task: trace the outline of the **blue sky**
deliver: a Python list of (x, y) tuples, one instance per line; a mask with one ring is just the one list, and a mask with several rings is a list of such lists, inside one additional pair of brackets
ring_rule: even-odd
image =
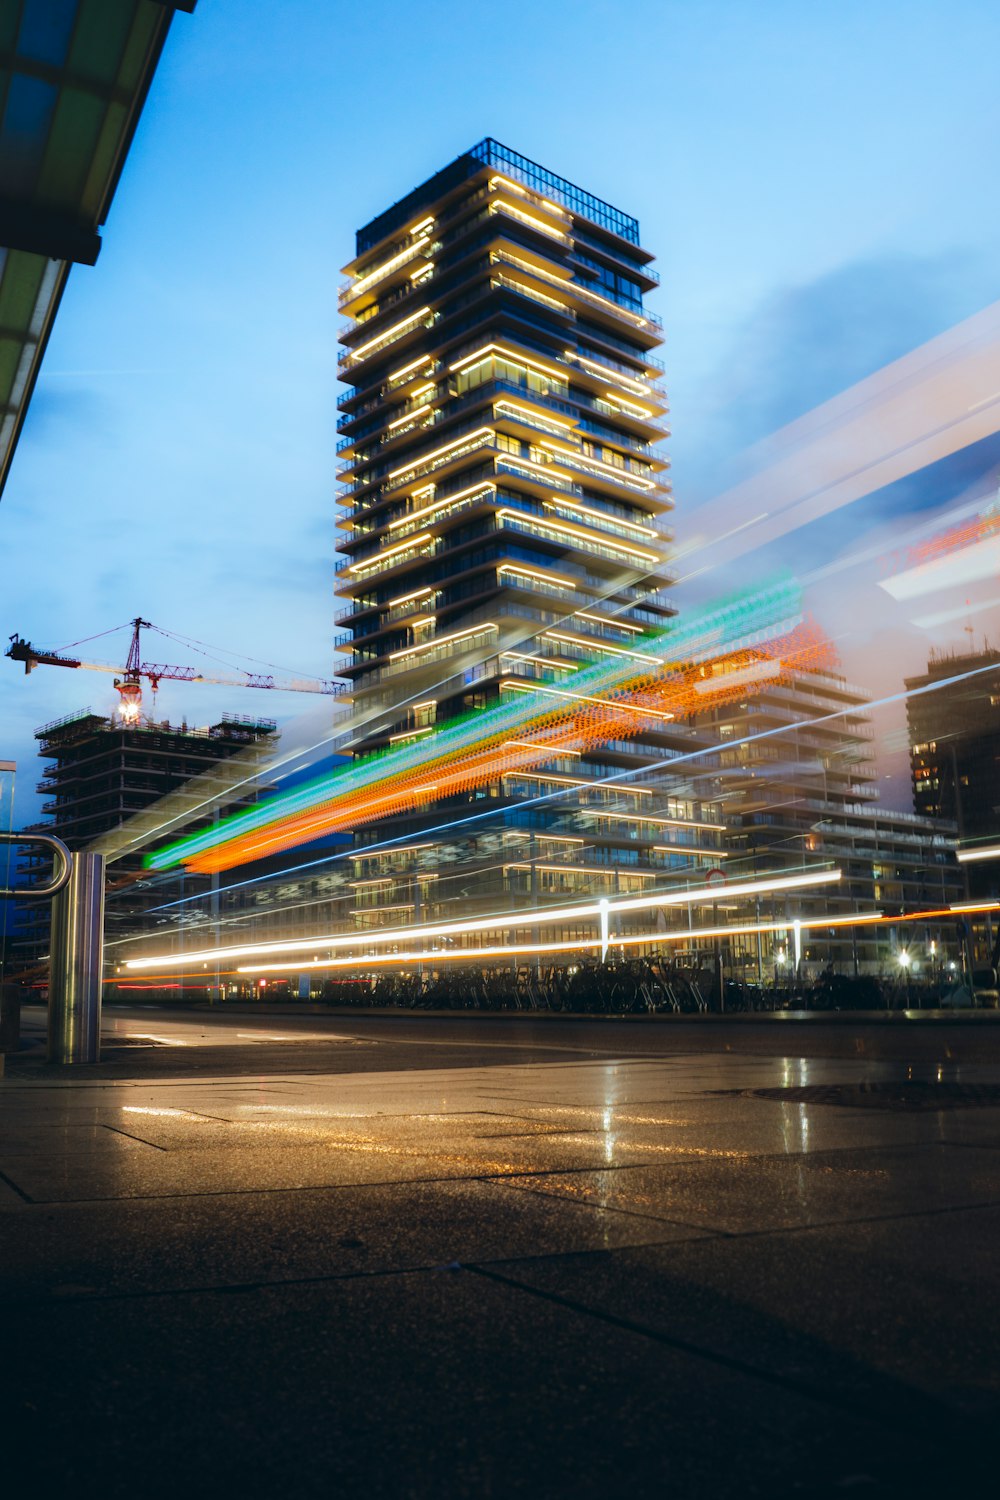
[[(98, 267), (73, 270), (0, 511), (4, 564), (0, 628), (57, 647), (141, 614), (171, 629), (301, 673), (331, 674), (337, 286), (359, 225), (488, 133), (638, 216), (663, 280), (651, 304), (665, 320), (678, 532), (730, 471), (739, 448), (999, 297), (1000, 202), (995, 191), (995, 144), (1000, 134), (1000, 8), (993, 3), (784, 0), (511, 0), (498, 7), (303, 0), (201, 0), (194, 15), (176, 18), (106, 229)], [(0, 664), (0, 756), (19, 759), (22, 818), (33, 816), (34, 726), (80, 707), (111, 708), (110, 678), (40, 669), (27, 679), (6, 661)], [(310, 700), (176, 685), (161, 692), (160, 713), (202, 724), (222, 710), (294, 715)], [(186, 661), (180, 645), (149, 654)]]

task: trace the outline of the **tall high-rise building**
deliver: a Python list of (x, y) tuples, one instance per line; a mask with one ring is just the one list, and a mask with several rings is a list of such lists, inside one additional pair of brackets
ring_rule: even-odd
[[(583, 663), (649, 659), (644, 638), (671, 620), (667, 464), (658, 448), (667, 404), (660, 382), (661, 321), (643, 305), (657, 281), (635, 219), (489, 138), (476, 145), (359, 231), (340, 302), (349, 322), (342, 335), (341, 376), (342, 539), (337, 572), (349, 676), (360, 727), (351, 749), (360, 754), (419, 740), (456, 716), (558, 684)], [(432, 809), (438, 825), (488, 798), (498, 814), (489, 842), (462, 849), (462, 884), (418, 880), (419, 848), (404, 866), (359, 861), (358, 907), (380, 910), (428, 915), (452, 896), (562, 896), (575, 890), (640, 890), (672, 868), (685, 873), (717, 863), (721, 825), (681, 776), (661, 793), (632, 779), (602, 787), (606, 777), (664, 760), (697, 743), (693, 729), (664, 721), (663, 733), (615, 742), (514, 775), (499, 769), (492, 783)], [(419, 847), (427, 810), (392, 822), (393, 837), (411, 832)], [(478, 861), (481, 877), (470, 887), (469, 868)], [(531, 817), (516, 808), (530, 797)]]

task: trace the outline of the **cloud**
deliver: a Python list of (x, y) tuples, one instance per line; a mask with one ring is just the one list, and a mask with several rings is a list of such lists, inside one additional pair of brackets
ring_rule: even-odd
[(708, 397), (696, 403), (706, 413), (699, 430), (679, 435), (675, 444), (679, 489), (700, 500), (728, 486), (739, 475), (741, 456), (755, 443), (991, 303), (1000, 291), (994, 264), (968, 250), (931, 257), (894, 255), (853, 262), (804, 285), (775, 291), (747, 319), (719, 368), (711, 374)]

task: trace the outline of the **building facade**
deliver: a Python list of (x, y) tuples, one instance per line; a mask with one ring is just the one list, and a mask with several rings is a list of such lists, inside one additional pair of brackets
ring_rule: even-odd
[[(643, 301), (657, 283), (635, 219), (492, 140), (484, 140), (359, 231), (340, 302), (347, 319), (339, 372), (350, 389), (340, 398), (341, 510), (337, 593), (346, 601), (339, 615), (358, 728), (351, 749), (358, 755), (421, 740), (443, 723), (542, 691), (555, 695), (582, 663), (649, 662), (649, 639), (672, 619), (668, 467), (660, 449), (667, 405), (660, 381), (661, 325)], [(663, 775), (663, 765), (700, 744), (695, 730), (661, 715), (661, 727), (517, 770), (503, 763), (471, 791), (365, 830), (358, 843), (395, 838), (396, 848), (358, 854), (351, 916), (359, 926), (439, 918), (453, 909), (566, 900), (574, 896), (639, 892), (717, 865), (722, 856), (719, 814), (690, 777)]]
[[(833, 671), (803, 671), (781, 681), (761, 685), (752, 697), (732, 701), (699, 716), (699, 727), (718, 739), (718, 781), (732, 874), (765, 876), (828, 865), (841, 870), (841, 879), (833, 888), (768, 899), (760, 910), (764, 921), (787, 924), (764, 939), (744, 941), (733, 966), (793, 966), (792, 925), (795, 918), (807, 927), (800, 942), (801, 962), (813, 973), (831, 963), (840, 973), (891, 972), (899, 954), (911, 955), (911, 932), (919, 939), (925, 969), (957, 955), (956, 922), (947, 911), (963, 897), (964, 885), (955, 857), (956, 825), (946, 819), (895, 812), (879, 806), (869, 695)], [(884, 920), (855, 926), (851, 919), (878, 913)], [(936, 915), (912, 926), (922, 911)]]
[(927, 816), (946, 817), (956, 822), (961, 838), (995, 840), (1000, 834), (1000, 652), (988, 647), (981, 652), (932, 654), (925, 673), (905, 680), (914, 810)]

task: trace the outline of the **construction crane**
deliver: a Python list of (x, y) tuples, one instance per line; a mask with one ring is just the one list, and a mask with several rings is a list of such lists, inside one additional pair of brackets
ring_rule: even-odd
[(195, 667), (149, 662), (141, 660), (140, 633), (143, 629), (154, 629), (165, 635), (170, 635), (141, 617), (131, 619), (132, 639), (124, 667), (84, 660), (60, 652), (39, 650), (17, 634), (11, 636), (5, 656), (24, 663), (26, 675), (39, 665), (99, 671), (115, 675), (114, 686), (120, 697), (119, 716), (125, 724), (137, 724), (142, 718), (142, 681), (146, 678), (155, 694), (162, 679), (262, 689), (336, 695), (349, 693), (348, 684), (336, 681), (304, 678), (284, 678), (242, 670), (240, 676), (211, 675)]

